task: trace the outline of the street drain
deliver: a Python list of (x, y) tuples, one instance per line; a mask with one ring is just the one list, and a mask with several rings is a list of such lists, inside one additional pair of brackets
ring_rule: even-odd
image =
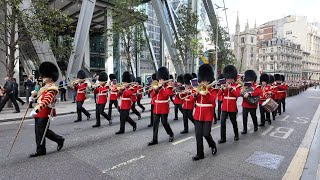
[(265, 152), (259, 151), (255, 151), (250, 157), (246, 159), (246, 162), (256, 165), (271, 169), (275, 170), (278, 169), (278, 168), (280, 164), (284, 158), (284, 156), (279, 155)]

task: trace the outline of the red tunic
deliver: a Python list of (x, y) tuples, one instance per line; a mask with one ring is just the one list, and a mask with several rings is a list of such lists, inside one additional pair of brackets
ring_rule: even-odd
[(281, 89), (280, 91), (280, 86), (282, 85), (277, 85), (276, 81), (275, 83), (273, 83), (274, 88), (273, 86), (273, 88), (275, 93), (274, 98), (276, 100), (281, 100), (282, 98), (281, 90), (282, 91)]
[(143, 88), (140, 84), (139, 86), (138, 84), (137, 90), (136, 94), (137, 92), (137, 97), (138, 99), (142, 99), (143, 95)]
[(230, 85), (235, 89), (230, 90), (226, 88), (224, 89), (223, 94), (224, 98), (223, 99), (222, 107), (222, 111), (231, 112), (237, 112), (237, 99), (240, 95), (240, 92), (241, 90), (237, 83), (234, 83)]
[[(38, 103), (34, 109), (35, 112), (37, 112), (35, 118), (48, 118), (51, 113), (51, 107), (49, 107), (50, 104), (54, 104), (55, 102), (55, 96), (56, 96), (58, 92), (58, 88), (54, 85), (53, 85), (49, 87), (47, 86), (43, 87), (39, 90), (39, 94), (41, 92), (43, 92), (38, 99), (37, 103)], [(53, 116), (57, 115), (56, 114), (56, 112), (54, 109), (53, 111)]]
[[(254, 92), (248, 93), (252, 96), (260, 96), (262, 95), (262, 91), (260, 85), (252, 85), (253, 91)], [(258, 104), (259, 103), (253, 104), (251, 104), (248, 102), (243, 98), (242, 105), (244, 108), (257, 108)]]
[(94, 94), (97, 94), (97, 102), (95, 103), (100, 104), (106, 104), (107, 102), (107, 92), (109, 91), (109, 87), (106, 85), (102, 86), (101, 86), (97, 88), (94, 90)]
[(286, 92), (288, 89), (288, 85), (284, 84), (283, 84), (279, 86), (278, 85), (279, 92), (278, 90), (279, 94), (280, 92), (279, 99), (281, 95), (281, 99), (282, 99), (286, 98), (287, 94)]
[(80, 102), (85, 100), (86, 98), (86, 90), (88, 85), (86, 84), (88, 83), (78, 83), (80, 84), (76, 85), (74, 89), (76, 90), (74, 91), (77, 91), (76, 101), (80, 101)]
[(132, 87), (134, 92), (133, 93), (131, 97), (132, 102), (135, 103), (137, 100), (137, 93), (138, 89), (139, 89), (137, 85), (133, 85)]
[(173, 103), (176, 104), (183, 104), (183, 100), (180, 98), (178, 93), (176, 93), (174, 97), (174, 99)]
[(129, 110), (131, 107), (131, 97), (134, 92), (134, 89), (132, 88), (128, 88), (130, 87), (126, 88), (127, 89), (123, 90), (123, 92), (119, 93), (120, 101), (120, 109), (123, 110)]
[(211, 121), (211, 123), (214, 119), (214, 108), (213, 104), (215, 104), (216, 99), (217, 95), (217, 91), (212, 88), (210, 88), (208, 93), (205, 95), (198, 94), (196, 100), (196, 106), (194, 114), (194, 119), (198, 121)]
[(155, 91), (153, 91), (151, 92), (151, 96), (154, 96), (154, 111), (152, 111), (156, 114), (168, 114), (169, 112), (169, 97), (173, 95), (174, 94), (172, 86), (165, 85), (160, 89), (159, 90), (157, 94)]
[[(183, 106), (182, 108), (184, 109), (191, 110), (193, 109), (195, 104), (195, 100), (196, 100), (193, 95), (189, 95), (186, 93), (180, 93), (179, 96), (183, 101)], [(193, 89), (192, 93), (196, 92)]]
[(218, 95), (218, 101), (223, 101), (223, 91), (220, 89), (219, 88)]
[[(259, 104), (261, 104), (267, 99), (270, 97), (272, 97), (272, 93), (273, 91), (271, 86), (269, 85), (265, 85), (267, 86), (262, 87), (264, 86), (261, 86), (262, 94), (260, 95), (260, 99)], [(270, 94), (271, 91), (271, 96)]]
[(118, 98), (118, 91), (115, 85), (112, 85), (112, 86), (109, 92), (110, 96), (110, 100), (117, 100)]

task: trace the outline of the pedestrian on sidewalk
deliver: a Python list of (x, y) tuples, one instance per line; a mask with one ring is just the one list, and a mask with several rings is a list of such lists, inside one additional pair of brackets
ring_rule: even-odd
[(25, 103), (19, 96), (18, 84), (16, 82), (16, 78), (13, 78), (13, 86), (15, 99), (21, 103), (23, 106)]
[[(40, 92), (43, 92), (38, 99), (38, 103), (30, 114), (35, 120), (35, 134), (37, 147), (36, 149), (36, 153), (30, 155), (29, 157), (35, 157), (39, 156), (46, 155), (46, 145), (45, 138), (41, 145), (41, 142), (45, 132), (46, 131), (45, 137), (51, 140), (57, 143), (57, 151), (61, 150), (64, 144), (65, 139), (61, 136), (55, 133), (46, 126), (50, 121), (49, 117), (50, 117), (56, 114), (54, 107), (55, 101), (55, 97), (59, 92), (58, 88), (54, 84), (58, 79), (59, 75), (58, 68), (53, 64), (49, 62), (43, 62), (39, 67), (39, 72), (43, 79), (45, 86), (41, 88)], [(46, 130), (47, 127), (47, 131)]]
[(9, 76), (6, 76), (5, 79), (6, 83), (4, 84), (5, 94), (5, 95), (0, 104), (0, 112), (1, 112), (5, 105), (8, 101), (8, 100), (12, 100), (10, 101), (12, 102), (14, 106), (16, 111), (15, 112), (15, 113), (19, 113), (20, 111), (19, 105), (17, 104), (14, 93), (14, 89), (13, 82)]
[(61, 81), (59, 83), (60, 100), (61, 102), (66, 101), (66, 95), (67, 87), (67, 83), (65, 77), (63, 77)]
[[(29, 103), (29, 97), (31, 97), (31, 93), (34, 89), (36, 83), (34, 82), (33, 77), (32, 75), (29, 75), (27, 80), (25, 81), (24, 85), (26, 93), (26, 101), (28, 105)], [(32, 108), (31, 104), (30, 103), (30, 108)]]

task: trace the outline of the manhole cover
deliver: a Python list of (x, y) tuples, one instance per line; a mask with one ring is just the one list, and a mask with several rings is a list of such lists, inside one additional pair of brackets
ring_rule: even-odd
[(260, 166), (275, 170), (278, 169), (278, 168), (280, 164), (284, 158), (284, 156), (279, 155), (265, 152), (259, 151), (255, 151), (250, 157), (246, 159), (246, 162)]

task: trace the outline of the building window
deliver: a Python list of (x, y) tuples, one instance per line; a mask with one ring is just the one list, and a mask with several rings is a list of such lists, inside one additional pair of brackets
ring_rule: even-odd
[(255, 42), (254, 41), (254, 37), (251, 37), (251, 43)]
[(286, 31), (286, 35), (291, 35), (292, 34), (292, 30), (288, 31)]
[(272, 54), (270, 57), (271, 60), (274, 60), (274, 56)]
[(270, 70), (273, 70), (274, 69), (273, 64), (270, 64)]
[(245, 38), (243, 37), (241, 37), (241, 43), (245, 43)]

